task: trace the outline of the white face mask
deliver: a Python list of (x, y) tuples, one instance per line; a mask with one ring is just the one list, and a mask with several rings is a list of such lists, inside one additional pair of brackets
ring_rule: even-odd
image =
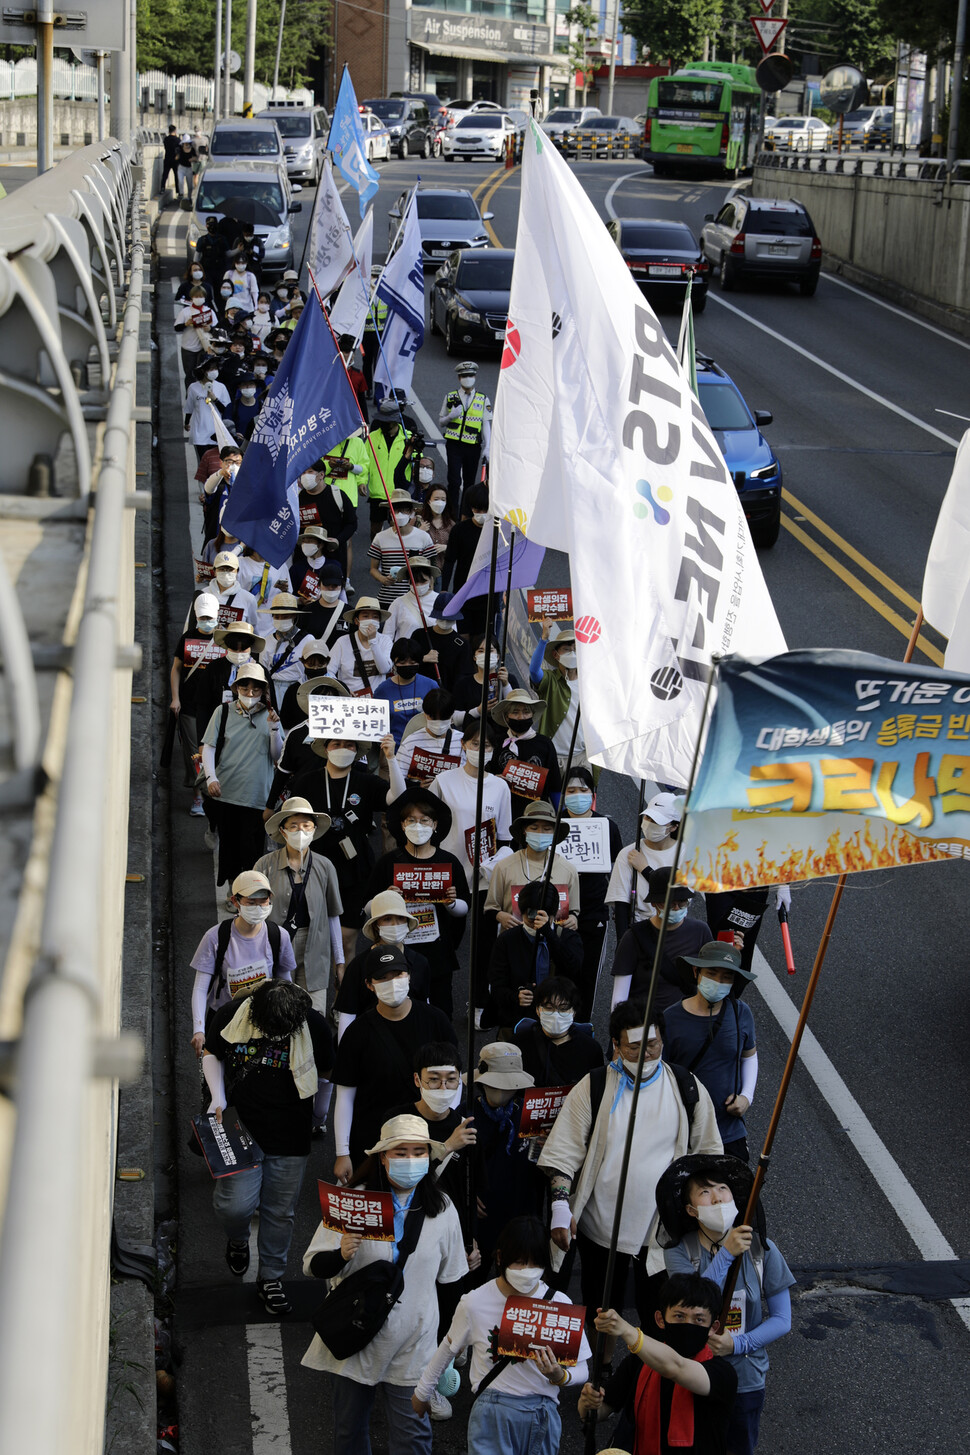
[(466, 762), (477, 769), (480, 761), (480, 752), (479, 748), (465, 748)]
[(409, 975), (401, 975), (388, 980), (376, 982), (374, 986), (375, 993), (379, 1001), (391, 1007), (399, 1006), (408, 997), (410, 979)]
[(255, 376), (260, 380), (264, 379), (267, 374), (267, 369), (264, 367), (256, 367), (254, 370)]
[(259, 302), (257, 306), (256, 312), (260, 314), (268, 314), (269, 310), (269, 304), (267, 303)]
[(240, 915), (249, 925), (257, 925), (267, 920), (271, 912), (271, 903), (263, 904), (240, 905), (239, 910)]
[(397, 510), (396, 513), (397, 524), (403, 529), (411, 524), (413, 517), (411, 512)]
[(237, 698), (238, 704), (242, 711), (247, 712), (252, 712), (257, 708), (261, 700), (261, 697), (246, 697), (240, 694)]
[(555, 1011), (539, 1009), (538, 1016), (541, 1027), (546, 1034), (552, 1037), (557, 1037), (566, 1033), (574, 1021), (574, 1012), (570, 1010)]
[(254, 387), (247, 387), (240, 391), (242, 398), (251, 401), (255, 398), (256, 391)]
[(219, 376), (217, 371), (208, 371), (205, 376), (207, 381), (211, 383), (217, 381)]
[[(647, 1080), (656, 1072), (657, 1068), (660, 1064), (659, 1058), (654, 1060), (647, 1058), (644, 1060), (642, 1080)], [(629, 1061), (623, 1059), (623, 1065), (632, 1078), (636, 1079), (637, 1067), (637, 1060)]]
[(314, 831), (302, 829), (283, 830), (283, 836), (288, 846), (302, 853), (313, 841)]
[(433, 1112), (439, 1115), (445, 1113), (450, 1109), (455, 1098), (457, 1089), (431, 1089), (422, 1087), (420, 1092), (421, 1098), (427, 1107)]
[(274, 618), (274, 628), (277, 635), (287, 635), (292, 631), (295, 625), (295, 620), (292, 618)]
[(222, 590), (228, 590), (235, 584), (237, 573), (233, 570), (216, 570), (215, 577), (217, 583)]
[(333, 605), (340, 599), (340, 588), (322, 588), (320, 593), (322, 601), (328, 605)]
[(328, 760), (335, 768), (340, 769), (348, 767), (355, 761), (357, 754), (355, 749), (351, 748), (337, 748), (328, 750)]
[(734, 1224), (738, 1214), (738, 1209), (733, 1198), (729, 1201), (696, 1208), (698, 1219), (705, 1231), (715, 1239), (719, 1240), (724, 1237)]
[(420, 823), (408, 823), (403, 829), (409, 842), (418, 845), (422, 845), (430, 841), (434, 832), (434, 826)]
[(366, 620), (359, 623), (358, 631), (360, 636), (369, 639), (375, 636), (378, 630), (378, 622), (371, 620)]
[(543, 1269), (534, 1267), (512, 1268), (503, 1270), (502, 1276), (516, 1291), (525, 1296), (531, 1295), (541, 1282)]
[(451, 725), (450, 720), (430, 720), (426, 719), (426, 728), (429, 734), (434, 737), (444, 737)]
[(483, 526), (486, 516), (484, 512), (473, 512), (472, 517), (473, 522), (479, 526)]
[(311, 488), (317, 484), (317, 475), (313, 472), (305, 472), (301, 475), (300, 482), (304, 488)]
[(226, 650), (226, 658), (232, 665), (239, 666), (250, 661), (251, 657), (251, 650), (247, 649), (239, 651)]
[(409, 931), (407, 925), (383, 924), (378, 927), (379, 938), (382, 942), (390, 944), (401, 943), (405, 940)]
[(426, 581), (418, 581), (415, 583), (417, 596), (422, 598), (428, 595), (431, 590), (431, 583)]
[(191, 277), (194, 279), (199, 280), (203, 278), (203, 273), (201, 269), (193, 269), (191, 272)]
[(670, 825), (660, 825), (646, 817), (642, 822), (642, 835), (647, 842), (656, 844), (662, 842), (670, 835)]
[[(434, 472), (433, 468), (423, 468), (419, 470), (419, 481), (423, 484), (429, 484), (433, 481)], [(443, 502), (439, 508), (443, 510)], [(436, 506), (432, 505), (433, 511)]]
[(566, 670), (576, 670), (578, 662), (577, 655), (575, 652), (567, 652), (561, 654), (559, 660), (562, 667)]
[[(478, 652), (475, 657), (476, 666), (480, 669), (484, 669), (485, 659), (484, 652)], [(493, 653), (490, 657), (490, 668), (494, 670), (498, 665), (498, 659), (497, 655)]]
[(314, 561), (320, 557), (323, 553), (321, 546), (307, 542), (303, 548), (304, 557), (309, 561)]
[[(445, 500), (439, 498), (431, 501), (429, 508), (436, 515), (443, 514), (447, 503)], [(430, 475), (434, 472), (422, 472), (422, 476), (426, 473)]]
[(459, 376), (459, 384), (462, 389), (467, 390), (471, 390), (474, 386), (476, 376), (472, 375)]

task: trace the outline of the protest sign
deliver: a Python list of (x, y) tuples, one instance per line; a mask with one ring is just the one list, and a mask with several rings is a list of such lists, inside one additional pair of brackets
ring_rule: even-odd
[(569, 833), (566, 839), (557, 846), (557, 853), (576, 868), (577, 872), (589, 872), (610, 873), (612, 869), (610, 850), (609, 822), (606, 818), (568, 819), (564, 817), (563, 822), (568, 824)]
[(518, 1136), (522, 1139), (543, 1138), (548, 1134), (570, 1089), (568, 1086), (548, 1088), (529, 1088), (522, 1093), (522, 1106)]
[(217, 628), (225, 630), (243, 619), (244, 613), (244, 608), (228, 605), (221, 605), (218, 610), (217, 621)]
[(389, 704), (387, 700), (370, 697), (356, 697), (348, 698), (311, 696), (308, 705), (308, 738), (316, 738), (379, 742), (390, 730)]
[[(494, 818), (488, 818), (481, 823), (479, 835), (480, 839), (480, 856), (482, 862), (487, 862), (494, 858), (497, 846), (496, 823)], [(470, 863), (474, 864), (475, 850), (475, 826), (473, 825), (464, 831), (464, 841), (466, 854)]]
[(308, 571), (298, 587), (298, 595), (307, 600), (315, 601), (319, 598), (321, 590), (320, 580), (314, 571)]
[(218, 660), (225, 656), (225, 648), (219, 645), (211, 637), (197, 639), (187, 638), (183, 647), (183, 662), (187, 665), (194, 665)]
[(407, 778), (422, 781), (436, 777), (439, 773), (460, 765), (461, 760), (460, 755), (452, 755), (436, 754), (423, 749), (416, 748), (413, 752), (410, 765), (407, 774)]
[(548, 768), (510, 758), (498, 775), (508, 783), (511, 792), (520, 797), (535, 801), (541, 797), (548, 774)]
[(432, 863), (423, 864), (417, 860), (406, 863), (395, 863), (393, 867), (393, 884), (405, 900), (416, 902), (445, 902), (453, 882), (452, 868), (450, 864)]
[(263, 1153), (236, 1115), (224, 1113), (221, 1123), (214, 1114), (202, 1115), (192, 1118), (193, 1129), (212, 1177), (218, 1179), (261, 1165), (263, 1158)]
[(215, 569), (213, 565), (197, 557), (194, 559), (195, 577), (197, 584), (203, 584), (212, 580), (215, 573)]
[(586, 1309), (582, 1306), (516, 1296), (507, 1300), (500, 1324), (497, 1343), (497, 1357), (511, 1356), (515, 1358), (535, 1360), (537, 1356), (531, 1345), (544, 1345), (550, 1349), (559, 1364), (568, 1367), (577, 1364), (581, 1347)]
[(321, 1209), (321, 1220), (325, 1228), (342, 1234), (346, 1232), (359, 1233), (368, 1240), (394, 1243), (394, 1213), (392, 1193), (332, 1185), (318, 1179), (318, 1186)]
[(321, 526), (321, 521), (318, 508), (316, 503), (300, 504), (299, 512), (300, 524), (301, 529), (311, 526)]
[[(556, 884), (555, 887), (559, 894), (560, 906), (557, 920), (561, 921), (568, 917), (569, 911), (569, 895), (568, 886), (564, 884)], [(511, 886), (512, 915), (520, 921), (522, 917), (518, 904), (520, 894), (525, 886), (521, 884)]]
[(545, 619), (572, 620), (572, 591), (566, 587), (558, 589), (535, 589), (527, 591), (527, 613), (529, 622), (539, 622)]
[(436, 910), (433, 904), (426, 902), (405, 902), (408, 913), (414, 917), (417, 922), (415, 926), (406, 936), (405, 943), (409, 945), (432, 943), (439, 938), (439, 930)]

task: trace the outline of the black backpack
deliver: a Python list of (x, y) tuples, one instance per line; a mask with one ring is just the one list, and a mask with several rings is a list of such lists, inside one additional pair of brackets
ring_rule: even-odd
[[(692, 1126), (694, 1113), (699, 1100), (699, 1093), (696, 1080), (691, 1071), (679, 1065), (664, 1062), (663, 1063), (674, 1076), (687, 1114), (689, 1127)], [(595, 1122), (605, 1091), (608, 1066), (596, 1067), (589, 1073), (591, 1114), (591, 1127)]]

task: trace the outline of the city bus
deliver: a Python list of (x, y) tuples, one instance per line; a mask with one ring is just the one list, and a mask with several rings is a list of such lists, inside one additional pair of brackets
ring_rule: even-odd
[(654, 77), (649, 84), (641, 159), (651, 163), (657, 176), (704, 169), (716, 173), (735, 175), (754, 161), (761, 95), (752, 66), (718, 62), (695, 62), (670, 75)]

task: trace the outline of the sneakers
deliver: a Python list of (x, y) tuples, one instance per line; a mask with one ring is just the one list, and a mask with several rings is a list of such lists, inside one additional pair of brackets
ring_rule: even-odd
[(250, 1264), (250, 1247), (248, 1242), (229, 1240), (226, 1246), (225, 1256), (227, 1265), (234, 1276), (241, 1277), (247, 1272)]
[(345, 591), (348, 601), (356, 595), (356, 591), (353, 585), (348, 581), (345, 585)]
[(482, 1030), (482, 1018), (484, 1007), (476, 1007), (474, 1013), (474, 1026), (476, 1030)]
[(189, 811), (190, 816), (198, 816), (205, 817), (205, 811), (202, 796), (200, 792), (196, 792), (192, 800)]
[(283, 1290), (282, 1283), (278, 1280), (263, 1281), (257, 1280), (256, 1287), (258, 1295), (269, 1313), (277, 1317), (282, 1316), (291, 1312), (291, 1306), (287, 1299)]
[(431, 1420), (441, 1422), (451, 1419), (453, 1414), (451, 1402), (439, 1392), (438, 1388), (434, 1387), (431, 1392), (429, 1413)]

